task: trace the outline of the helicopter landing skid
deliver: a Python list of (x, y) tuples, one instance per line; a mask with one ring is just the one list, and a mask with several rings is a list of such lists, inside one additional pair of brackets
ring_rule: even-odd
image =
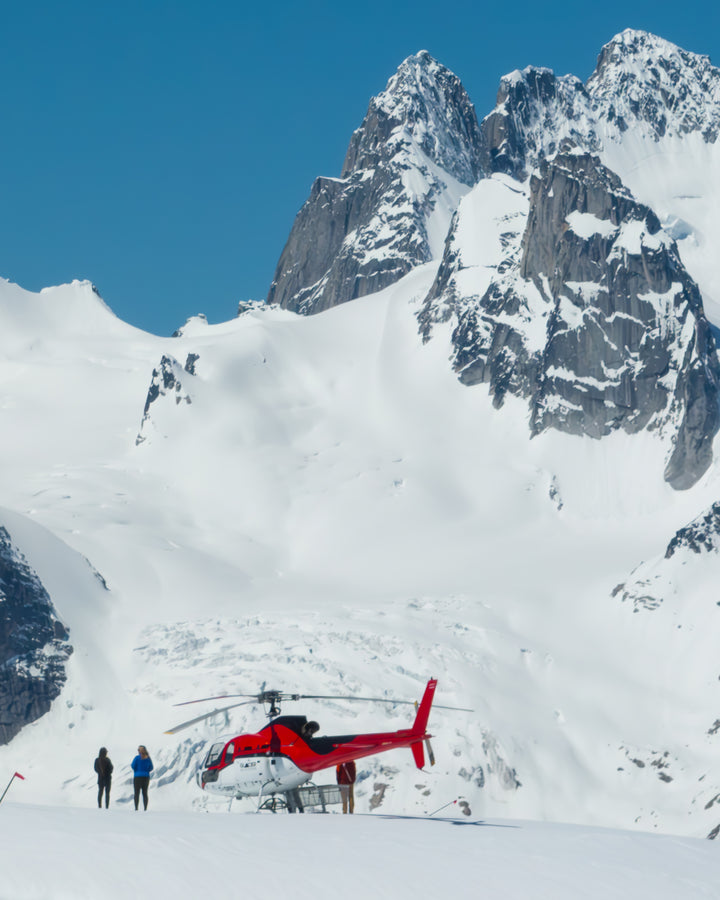
[(273, 813), (277, 813), (280, 810), (288, 809), (288, 805), (286, 801), (283, 797), (283, 795), (274, 794), (267, 798), (259, 805), (257, 810), (258, 812), (265, 811), (269, 811)]

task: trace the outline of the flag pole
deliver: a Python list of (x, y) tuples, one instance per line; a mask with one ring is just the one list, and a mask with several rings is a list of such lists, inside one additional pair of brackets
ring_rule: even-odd
[(451, 801), (433, 812), (429, 814), (429, 816), (433, 816), (438, 812), (454, 804), (457, 804), (458, 800), (456, 799), (452, 801)]
[(20, 779), (24, 780), (24, 776), (17, 772), (15, 772), (8, 783), (5, 789), (0, 797), (0, 803), (1, 803), (8, 791), (12, 783), (16, 777), (20, 778)]

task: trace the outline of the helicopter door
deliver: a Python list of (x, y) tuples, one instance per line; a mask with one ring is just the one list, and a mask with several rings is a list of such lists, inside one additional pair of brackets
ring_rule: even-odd
[(213, 744), (209, 751), (207, 756), (203, 765), (206, 768), (217, 765), (221, 759), (224, 746), (224, 742)]

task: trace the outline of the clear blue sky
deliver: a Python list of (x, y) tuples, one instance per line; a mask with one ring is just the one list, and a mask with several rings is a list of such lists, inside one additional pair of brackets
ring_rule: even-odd
[(424, 48), (460, 76), (481, 118), (491, 111), (501, 74), (533, 63), (587, 79), (602, 45), (625, 27), (643, 28), (720, 63), (720, 14), (717, 4), (696, 0), (681, 2), (551, 2), (459, 0), (446, 4), (424, 0), (366, 0), (360, 3), (286, 2), (247, 5), (243, 0), (124, 0), (120, 2), (4, 2), (0, 14), (0, 275), (32, 290), (78, 278), (93, 280), (112, 309), (125, 321), (158, 334), (169, 334), (189, 316), (203, 311), (212, 323), (233, 318), (239, 300), (264, 299), (292, 223), (317, 174), (338, 176), (351, 134), (361, 123), (370, 97), (381, 90), (404, 58)]

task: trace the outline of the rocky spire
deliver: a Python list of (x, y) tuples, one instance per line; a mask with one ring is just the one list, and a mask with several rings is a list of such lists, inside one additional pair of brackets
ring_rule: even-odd
[(479, 129), (474, 109), (459, 79), (424, 51), (405, 59), (383, 93), (371, 100), (365, 119), (351, 139), (340, 178), (318, 178), (297, 217), (279, 263), (266, 301), (303, 313), (314, 313), (365, 295), (392, 284), (417, 265), (440, 255), (450, 220), (458, 200), (481, 175)]
[(530, 67), (502, 77), (498, 92), (496, 107), (481, 123), (483, 168), (488, 172), (502, 172), (522, 180), (541, 159), (555, 153), (563, 140), (570, 139), (578, 146), (594, 151), (599, 146), (590, 99), (581, 81), (573, 76), (557, 77), (550, 69)]

